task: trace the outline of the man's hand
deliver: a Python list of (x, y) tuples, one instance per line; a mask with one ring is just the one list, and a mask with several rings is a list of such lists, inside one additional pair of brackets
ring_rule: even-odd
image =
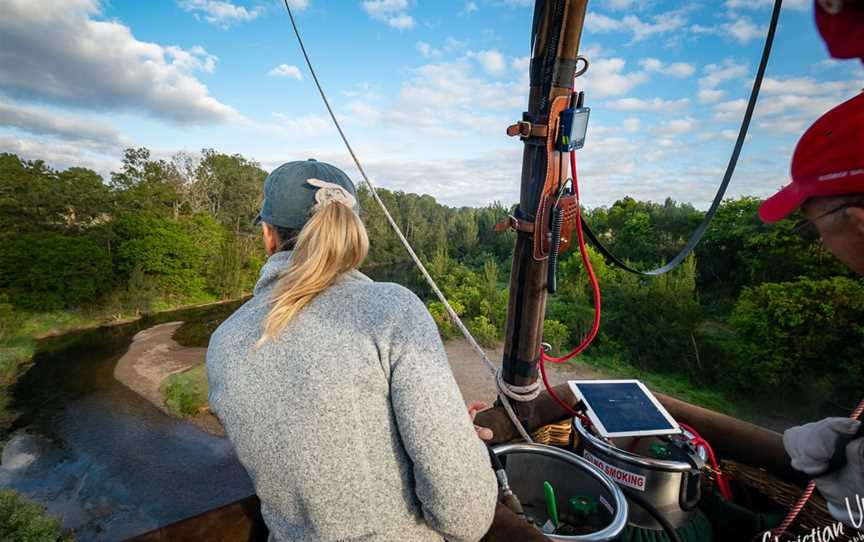
[[(478, 412), (488, 409), (488, 405), (480, 401), (469, 401), (467, 407), (469, 416), (472, 422), (473, 422)], [(491, 429), (474, 425), (474, 428), (478, 436), (482, 440), (487, 441), (493, 439), (493, 433)]]

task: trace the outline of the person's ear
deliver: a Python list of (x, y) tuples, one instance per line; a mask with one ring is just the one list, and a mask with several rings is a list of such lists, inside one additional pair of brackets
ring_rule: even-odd
[(266, 223), (262, 223), (262, 231), (265, 250), (268, 255), (269, 256), (275, 253), (278, 247), (277, 235), (275, 231), (271, 226)]
[(854, 221), (855, 227), (860, 231), (858, 232), (864, 233), (864, 208), (858, 207), (848, 207), (847, 210), (847, 215), (850, 219)]

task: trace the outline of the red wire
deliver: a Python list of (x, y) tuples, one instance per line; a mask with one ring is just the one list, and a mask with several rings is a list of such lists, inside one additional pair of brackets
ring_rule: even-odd
[(709, 463), (717, 474), (717, 482), (718, 490), (726, 501), (731, 501), (733, 497), (732, 492), (727, 479), (720, 471), (718, 463), (712, 447), (694, 428), (686, 424), (678, 422), (680, 427), (693, 435), (692, 443), (697, 447), (700, 445), (704, 447), (708, 456)]
[(579, 248), (583, 263), (590, 279), (593, 292), (595, 313), (592, 327), (585, 339), (574, 349), (563, 357), (556, 357), (548, 356), (541, 348), (539, 363), (539, 369), (544, 384), (550, 396), (568, 413), (579, 418), (585, 426), (591, 425), (589, 421), (583, 414), (578, 412), (560, 398), (554, 391), (548, 380), (545, 369), (545, 361), (556, 363), (563, 363), (582, 353), (591, 343), (597, 335), (601, 318), (601, 295), (598, 281), (591, 265), (584, 238), (581, 219), (581, 210), (575, 152), (570, 152), (570, 159), (571, 172), (573, 180), (572, 184), (576, 198), (576, 228)]
[(554, 363), (563, 363), (582, 353), (592, 342), (595, 338), (599, 329), (601, 318), (601, 294), (598, 281), (590, 262), (582, 228), (580, 196), (579, 192), (575, 152), (570, 152), (570, 159), (571, 172), (573, 180), (572, 184), (576, 198), (576, 229), (580, 253), (592, 287), (594, 302), (594, 319), (591, 330), (579, 345), (567, 354), (561, 357), (552, 357), (541, 351), (540, 362), (547, 361)]

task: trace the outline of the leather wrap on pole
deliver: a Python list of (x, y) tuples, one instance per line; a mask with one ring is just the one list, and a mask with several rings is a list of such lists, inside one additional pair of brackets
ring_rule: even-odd
[[(535, 7), (532, 38), (531, 81), (526, 119), (546, 125), (552, 101), (557, 97), (570, 95), (581, 33), (587, 8), (587, 0), (537, 0)], [(542, 337), (546, 298), (547, 263), (545, 259), (538, 261), (534, 256), (534, 235), (519, 230), (513, 254), (502, 372), (504, 381), (515, 386), (526, 386), (536, 381), (538, 376), (537, 365)], [(524, 144), (519, 204), (516, 218), (531, 222), (535, 220), (545, 184), (550, 175), (556, 177), (560, 170), (559, 160), (555, 159), (549, 164), (547, 148), (543, 139), (527, 139)], [(532, 403), (513, 403), (520, 418), (530, 418)]]

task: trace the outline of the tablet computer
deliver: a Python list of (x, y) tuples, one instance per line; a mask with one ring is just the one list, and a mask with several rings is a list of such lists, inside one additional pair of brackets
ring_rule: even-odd
[(677, 423), (645, 385), (640, 380), (578, 380), (567, 382), (575, 396), (584, 403), (587, 409), (587, 415), (599, 434), (608, 438), (679, 434), (681, 430)]

